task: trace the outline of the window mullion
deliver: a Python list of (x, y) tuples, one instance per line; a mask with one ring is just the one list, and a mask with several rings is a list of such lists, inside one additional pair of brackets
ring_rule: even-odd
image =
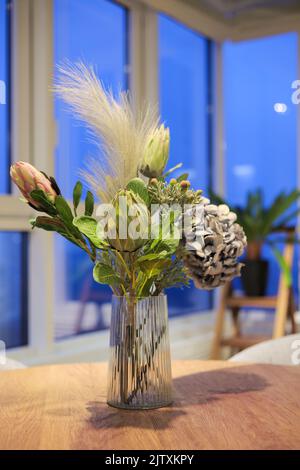
[[(11, 110), (12, 116), (12, 128), (11, 163), (15, 162), (19, 160), (31, 162), (30, 141), (30, 121), (31, 109), (30, 86), (30, 0), (22, 0), (24, 1), (12, 0), (12, 12), (11, 45), (12, 49), (11, 66), (11, 76), (12, 82), (11, 89), (12, 101), (13, 105)], [(13, 194), (19, 194), (17, 189), (13, 184), (12, 189)]]
[[(55, 141), (53, 107), (53, 101), (50, 91), (51, 82), (53, 73), (53, 7), (52, 0), (31, 0), (31, 11), (32, 33), (31, 42), (32, 57), (31, 68), (32, 104), (32, 117), (31, 121), (32, 135), (31, 151), (34, 165), (50, 174), (54, 174), (54, 151)], [(54, 236), (39, 230), (33, 232), (30, 238), (29, 257), (29, 317), (30, 325), (29, 332), (30, 344), (44, 354), (50, 351), (53, 346), (54, 300)]]
[(144, 5), (136, 5), (134, 4), (130, 10), (129, 31), (129, 42), (130, 72), (129, 86), (132, 93), (134, 105), (136, 110), (141, 108), (147, 101), (155, 105), (158, 103), (158, 53), (157, 20), (157, 15), (156, 11)]
[(213, 75), (214, 91), (214, 124), (213, 122), (214, 130), (213, 135), (214, 141), (213, 150), (214, 148), (213, 163), (213, 188), (219, 195), (225, 195), (225, 177), (224, 173), (225, 169), (225, 160), (224, 124), (223, 95), (223, 71), (222, 48), (222, 43), (216, 41), (214, 49), (214, 71)]

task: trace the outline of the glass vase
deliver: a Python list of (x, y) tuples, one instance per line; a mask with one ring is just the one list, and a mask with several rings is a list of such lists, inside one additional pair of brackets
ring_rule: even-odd
[(110, 356), (108, 378), (108, 396), (107, 401), (109, 405), (120, 408), (133, 409), (146, 409), (163, 407), (172, 404), (172, 385), (168, 320), (167, 299), (165, 295), (160, 295), (141, 299), (126, 297), (112, 297), (112, 313), (110, 335)]

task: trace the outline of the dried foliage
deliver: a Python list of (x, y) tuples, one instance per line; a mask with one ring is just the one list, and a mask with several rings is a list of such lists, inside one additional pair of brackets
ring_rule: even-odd
[(156, 108), (146, 105), (138, 114), (134, 113), (127, 93), (120, 91), (118, 99), (115, 99), (111, 91), (106, 90), (95, 74), (94, 70), (81, 63), (74, 64), (65, 64), (58, 67), (58, 77), (54, 86), (54, 90), (71, 108), (77, 117), (85, 122), (96, 137), (101, 150), (99, 157), (89, 159), (86, 171), (82, 174), (86, 180), (103, 202), (111, 200), (119, 189), (125, 187), (128, 181), (136, 176), (148, 144), (157, 128), (159, 121)]

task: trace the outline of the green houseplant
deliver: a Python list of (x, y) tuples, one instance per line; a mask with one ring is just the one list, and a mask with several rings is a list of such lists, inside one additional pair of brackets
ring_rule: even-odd
[[(278, 246), (283, 241), (286, 236), (286, 232), (291, 231), (290, 240), (297, 241), (290, 225), (298, 215), (299, 211), (298, 207), (294, 207), (300, 195), (300, 191), (295, 189), (289, 192), (281, 192), (276, 196), (271, 204), (266, 206), (262, 189), (257, 189), (248, 193), (246, 198), (246, 202), (244, 206), (235, 206), (233, 210), (236, 214), (238, 223), (243, 226), (247, 239), (246, 257), (244, 261), (245, 266), (242, 271), (242, 282), (247, 295), (255, 296), (258, 295), (264, 295), (266, 289), (268, 269), (268, 261), (262, 258), (262, 249), (264, 244), (269, 245), (284, 274), (287, 283), (291, 284), (291, 273), (283, 258)], [(212, 192), (210, 194), (212, 201), (218, 204), (224, 204), (225, 200), (220, 196)]]
[(216, 206), (203, 196), (201, 190), (191, 188), (187, 173), (175, 178), (170, 177), (176, 167), (166, 171), (169, 154), (169, 131), (159, 120), (156, 109), (148, 106), (134, 114), (127, 93), (120, 93), (116, 100), (111, 92), (105, 90), (93, 71), (81, 64), (62, 66), (54, 89), (71, 107), (76, 116), (87, 123), (101, 149), (100, 157), (89, 159), (82, 175), (90, 190), (85, 193), (82, 181), (75, 184), (71, 203), (64, 198), (55, 180), (27, 163), (19, 162), (11, 167), (11, 176), (29, 205), (40, 214), (31, 221), (32, 227), (56, 232), (85, 251), (94, 266), (93, 274), (96, 282), (110, 285), (113, 292), (110, 346), (110, 362), (108, 382), (108, 404), (123, 408), (153, 408), (168, 405), (172, 400), (166, 291), (167, 287), (188, 285), (191, 279), (198, 288), (213, 289), (240, 274), (241, 264), (238, 260), (247, 242), (242, 227), (236, 223), (236, 216), (225, 204)]

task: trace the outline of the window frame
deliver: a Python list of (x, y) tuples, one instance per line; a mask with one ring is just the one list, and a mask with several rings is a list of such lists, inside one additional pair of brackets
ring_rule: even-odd
[[(12, 142), (11, 163), (21, 159), (43, 169), (50, 174), (54, 174), (54, 153), (56, 134), (53, 106), (53, 100), (49, 92), (53, 70), (53, 0), (12, 0), (13, 18), (11, 35), (15, 39), (12, 43), (12, 100), (14, 104), (12, 115)], [(55, 254), (53, 234), (40, 231), (32, 231), (27, 220), (35, 215), (29, 206), (20, 204), (18, 190), (13, 186), (11, 194), (0, 196), (0, 231), (18, 231), (30, 233), (28, 245), (29, 254), (28, 258), (29, 276), (28, 303), (28, 345), (9, 349), (10, 357), (30, 364), (66, 361), (70, 356), (79, 355), (78, 351), (91, 352), (99, 351), (99, 345), (103, 345), (102, 358), (106, 353), (108, 331), (100, 331), (56, 341), (54, 335), (55, 284), (53, 261)], [(133, 103), (137, 110), (146, 99), (152, 102), (157, 102), (157, 37), (156, 12), (134, 0), (120, 0), (115, 2), (129, 9), (129, 54), (131, 61), (129, 68), (129, 89), (134, 90)]]
[[(49, 91), (53, 69), (53, 0), (11, 0), (13, 9), (12, 36), (12, 79), (11, 90), (13, 106), (12, 113), (12, 162), (22, 159), (44, 169), (50, 174), (54, 174), (54, 151), (56, 135), (53, 107), (53, 100)], [(28, 221), (34, 212), (28, 206), (20, 204), (17, 188), (12, 188), (11, 195), (0, 195), (0, 230), (30, 232), (28, 264), (29, 268), (28, 314), (28, 346), (9, 349), (9, 356), (29, 364), (92, 360), (97, 356), (103, 359), (107, 358), (108, 331), (95, 332), (70, 338), (56, 342), (54, 336), (55, 281), (54, 276), (54, 238), (52, 234), (36, 230), (32, 233)], [(129, 10), (129, 86), (133, 94), (133, 102), (136, 109), (146, 100), (154, 103), (158, 101), (158, 46), (157, 13), (164, 13), (179, 21), (192, 29), (215, 40), (214, 69), (215, 73), (214, 90), (217, 105), (213, 117), (213, 173), (214, 187), (224, 192), (224, 158), (222, 76), (222, 39), (228, 38), (228, 29), (220, 22), (216, 22), (193, 8), (177, 0), (162, 2), (158, 0), (116, 0)], [(300, 48), (299, 29), (298, 34), (298, 65), (300, 77)], [(300, 105), (298, 111), (298, 135), (300, 135)], [(300, 161), (300, 139), (298, 138), (298, 161)], [(300, 168), (298, 169), (298, 178), (300, 186)], [(295, 24), (291, 21), (291, 31)]]

